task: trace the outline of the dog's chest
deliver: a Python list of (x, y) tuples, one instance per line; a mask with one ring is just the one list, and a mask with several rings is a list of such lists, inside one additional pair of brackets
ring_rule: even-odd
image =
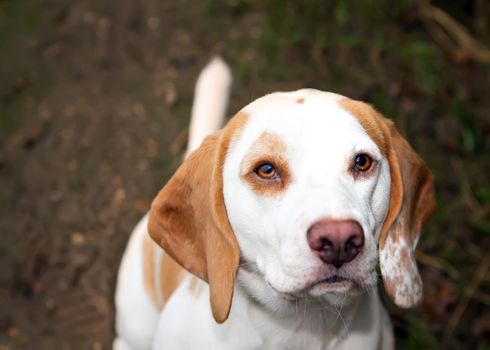
[(242, 292), (238, 291), (234, 299), (234, 307), (227, 322), (221, 326), (221, 332), (227, 333), (230, 338), (241, 339), (240, 343), (235, 344), (240, 348), (247, 349), (333, 349), (346, 337), (351, 321), (348, 317), (340, 315), (337, 309), (323, 310), (319, 306), (312, 310), (312, 306), (301, 302), (295, 304), (287, 315), (274, 313), (257, 304)]

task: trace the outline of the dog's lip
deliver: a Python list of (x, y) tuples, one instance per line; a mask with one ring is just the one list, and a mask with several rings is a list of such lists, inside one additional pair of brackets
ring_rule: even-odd
[(334, 288), (349, 285), (356, 284), (356, 281), (351, 278), (346, 277), (339, 274), (333, 274), (331, 275), (322, 277), (311, 283), (307, 285), (308, 286), (302, 290), (305, 292), (307, 292), (313, 289), (318, 286), (322, 285), (326, 286), (330, 286)]
[(332, 275), (327, 277), (324, 277), (313, 283), (308, 287), (310, 288), (316, 285), (324, 283), (332, 284), (335, 283), (339, 283), (343, 282), (352, 281), (351, 279), (337, 274)]
[(305, 287), (291, 291), (282, 291), (273, 286), (270, 282), (266, 280), (267, 284), (284, 300), (291, 301), (306, 297), (309, 295), (318, 296), (328, 292), (337, 292), (350, 290), (352, 288), (358, 289), (363, 287), (361, 282), (354, 278), (344, 276), (338, 273), (334, 273), (318, 278), (311, 283), (307, 283)]

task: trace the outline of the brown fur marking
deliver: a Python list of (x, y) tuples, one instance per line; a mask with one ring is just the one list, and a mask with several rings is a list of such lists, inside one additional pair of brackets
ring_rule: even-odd
[(346, 98), (339, 101), (340, 105), (358, 120), (372, 140), (374, 141), (382, 153), (386, 156), (387, 154), (388, 141), (384, 133), (384, 128), (380, 124), (380, 120), (375, 116), (379, 114), (369, 105), (363, 102), (353, 100)]
[[(256, 141), (252, 144), (248, 153), (241, 163), (241, 177), (258, 195), (275, 195), (284, 192), (291, 181), (291, 175), (288, 164), (284, 157), (286, 150), (286, 145), (278, 135), (268, 132), (263, 132)], [(280, 176), (276, 179), (267, 180), (259, 178), (255, 172), (256, 167), (265, 162), (270, 163), (275, 167)]]
[(178, 287), (182, 280), (183, 276), (185, 270), (167, 254), (163, 254), (160, 263), (160, 287), (162, 295), (163, 301), (163, 307), (169, 299), (173, 293)]
[[(144, 276), (145, 288), (153, 304), (158, 310), (162, 310), (172, 295), (179, 286), (186, 274), (186, 270), (167, 254), (162, 253), (159, 263), (155, 262), (154, 243), (148, 235), (143, 242)], [(197, 298), (201, 290), (198, 285), (198, 278), (192, 275), (189, 288)], [(156, 272), (156, 267), (158, 263), (158, 272)], [(156, 277), (159, 276), (159, 281)]]

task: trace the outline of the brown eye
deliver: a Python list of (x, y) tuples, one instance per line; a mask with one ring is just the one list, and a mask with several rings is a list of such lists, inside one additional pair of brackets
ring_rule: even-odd
[(362, 172), (368, 171), (371, 166), (373, 161), (371, 157), (370, 157), (366, 154), (357, 154), (354, 161), (354, 169)]
[(268, 163), (263, 163), (256, 168), (255, 171), (256, 174), (263, 179), (273, 179), (277, 174), (277, 172), (274, 166)]

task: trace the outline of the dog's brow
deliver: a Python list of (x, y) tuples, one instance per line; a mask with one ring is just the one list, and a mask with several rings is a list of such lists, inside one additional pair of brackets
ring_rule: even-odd
[(264, 131), (257, 139), (252, 145), (250, 149), (254, 152), (260, 153), (265, 151), (272, 152), (277, 154), (281, 154), (285, 153), (287, 147), (285, 143), (280, 136), (274, 133), (270, 132)]
[(361, 125), (369, 136), (378, 147), (384, 156), (386, 155), (388, 146), (385, 138), (377, 122), (376, 117), (377, 112), (369, 105), (365, 103), (346, 98), (340, 101), (339, 100), (339, 105), (356, 118)]
[[(248, 152), (241, 163), (241, 176), (255, 192), (261, 195), (273, 195), (283, 192), (287, 187), (291, 181), (291, 175), (288, 163), (285, 157), (287, 146), (281, 137), (274, 133), (264, 131), (254, 142), (250, 147)], [(280, 174), (280, 181), (272, 183), (263, 183), (256, 178), (253, 173), (254, 167), (261, 161), (266, 162), (272, 162)]]

